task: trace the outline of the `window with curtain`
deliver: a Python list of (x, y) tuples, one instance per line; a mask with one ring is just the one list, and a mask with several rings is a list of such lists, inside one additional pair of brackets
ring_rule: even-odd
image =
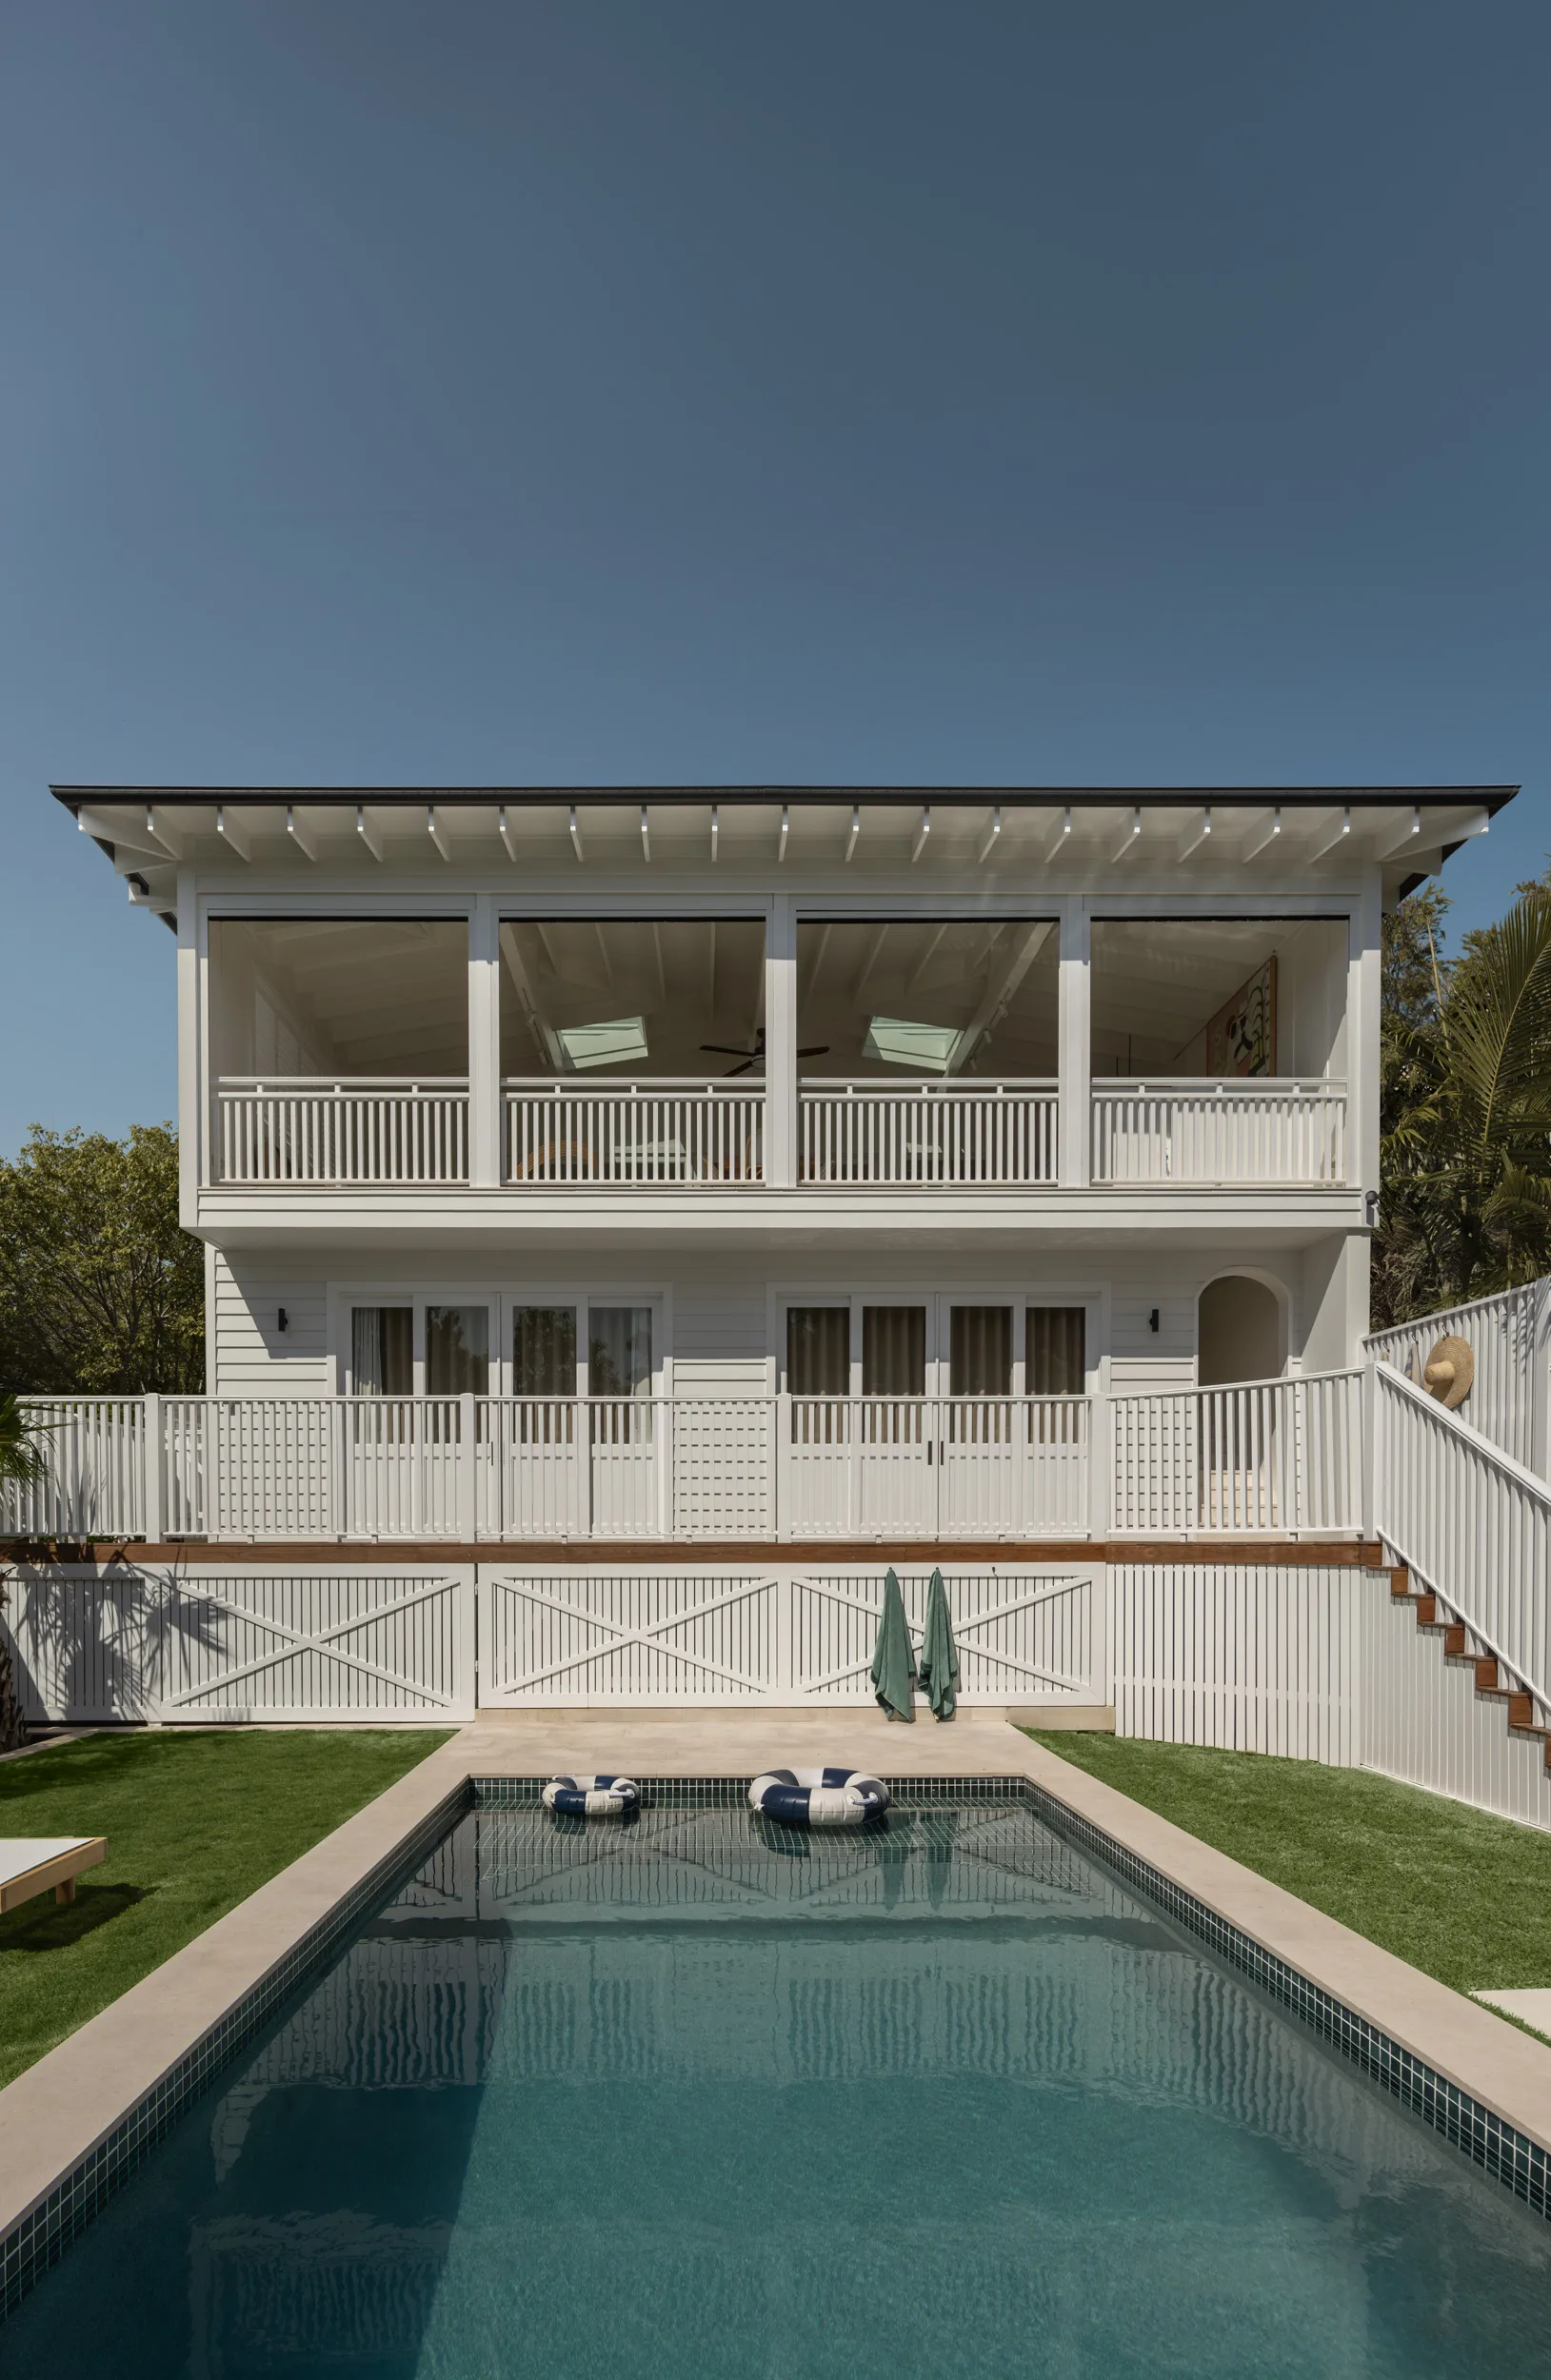
[(441, 1397), (470, 1393), (482, 1397), (487, 1394), (489, 1353), (488, 1309), (485, 1306), (427, 1305), (426, 1314), (426, 1379), (428, 1395)]
[(1007, 1396), (1010, 1392), (1012, 1355), (1012, 1309), (997, 1306), (953, 1306), (950, 1322), (950, 1393), (956, 1397)]
[(520, 1398), (571, 1398), (577, 1393), (577, 1343), (575, 1308), (567, 1305), (559, 1307), (523, 1307), (516, 1310), (513, 1320), (513, 1393)]
[(849, 1394), (849, 1307), (791, 1307), (786, 1312), (786, 1388), (793, 1397), (840, 1397)]
[(589, 1391), (594, 1397), (649, 1397), (652, 1383), (652, 1312), (649, 1306), (590, 1307), (588, 1319)]
[(1029, 1307), (1025, 1315), (1025, 1390), (1029, 1396), (1083, 1395), (1085, 1390), (1085, 1313), (1084, 1308)]
[(925, 1395), (925, 1308), (921, 1306), (865, 1306), (863, 1312), (863, 1394), (868, 1396), (918, 1397)]
[(408, 1397), (413, 1393), (413, 1311), (411, 1307), (373, 1306), (353, 1308), (351, 1319), (351, 1380), (354, 1393), (364, 1396)]

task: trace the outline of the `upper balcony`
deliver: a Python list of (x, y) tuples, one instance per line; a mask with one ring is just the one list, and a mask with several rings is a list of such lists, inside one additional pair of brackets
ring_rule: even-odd
[(485, 983), (463, 920), (213, 919), (209, 929), (209, 1184), (285, 1192), (486, 1187), (509, 1194), (513, 1219), (541, 1198), (789, 1194), (1081, 1191), (1096, 1198), (1192, 1188), (1340, 1189), (1351, 1180), (1347, 1111), (1348, 930), (1345, 919), (1099, 919), (1073, 960), (1052, 917), (797, 919), (785, 968), (761, 918), (564, 916), (500, 921), (488, 1017), (496, 1064), (470, 1070)]

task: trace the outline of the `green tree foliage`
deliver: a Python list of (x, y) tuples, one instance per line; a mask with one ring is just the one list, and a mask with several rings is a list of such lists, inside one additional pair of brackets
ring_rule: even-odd
[(177, 1225), (177, 1136), (170, 1125), (131, 1127), (124, 1140), (76, 1130), (57, 1134), (34, 1126), (17, 1160), (0, 1163), (0, 1383), (12, 1392), (129, 1394), (149, 1391), (198, 1393), (204, 1385), (204, 1274), (202, 1246)]
[(1376, 1321), (1398, 1320), (1534, 1278), (1551, 1269), (1551, 889), (1532, 883), (1501, 922), (1466, 936), (1459, 958), (1446, 961), (1441, 947), (1447, 899), (1434, 886), (1401, 903), (1385, 925), (1382, 1055), (1382, 1228), (1375, 1255), (1374, 1307)]

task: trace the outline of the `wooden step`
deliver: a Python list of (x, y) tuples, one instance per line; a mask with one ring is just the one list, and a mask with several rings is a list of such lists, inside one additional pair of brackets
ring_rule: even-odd
[(1390, 1592), (1393, 1597), (1402, 1598), (1408, 1597), (1410, 1590), (1410, 1580), (1408, 1569), (1402, 1566), (1390, 1569)]
[(1499, 1664), (1495, 1658), (1482, 1656), (1475, 1661), (1475, 1691), (1482, 1696), (1501, 1696), (1509, 1694), (1510, 1690), (1501, 1676)]
[(1508, 1696), (1508, 1725), (1512, 1730), (1547, 1735), (1549, 1732), (1545, 1723), (1537, 1716), (1534, 1697), (1528, 1692), (1515, 1691)]
[(1417, 1625), (1421, 1627), (1428, 1627), (1438, 1624), (1437, 1597), (1430, 1594), (1423, 1594), (1413, 1597)]
[(1446, 1656), (1454, 1658), (1466, 1658), (1466, 1631), (1462, 1623), (1449, 1623), (1444, 1626), (1444, 1652)]

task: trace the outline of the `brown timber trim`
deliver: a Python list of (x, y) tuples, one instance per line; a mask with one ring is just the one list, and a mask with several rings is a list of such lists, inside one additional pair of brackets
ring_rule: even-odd
[(511, 1563), (592, 1568), (615, 1566), (682, 1568), (766, 1565), (972, 1563), (996, 1566), (1024, 1563), (1220, 1565), (1223, 1563), (1378, 1569), (1385, 1563), (1377, 1540), (1175, 1537), (1152, 1539), (1114, 1539), (951, 1541), (825, 1540), (813, 1542), (531, 1541), (180, 1541), (155, 1544), (112, 1539), (49, 1549), (11, 1542), (2, 1558), (41, 1566), (51, 1562), (107, 1565), (113, 1561), (183, 1569), (265, 1565), (384, 1567), (450, 1563), (493, 1566)]

